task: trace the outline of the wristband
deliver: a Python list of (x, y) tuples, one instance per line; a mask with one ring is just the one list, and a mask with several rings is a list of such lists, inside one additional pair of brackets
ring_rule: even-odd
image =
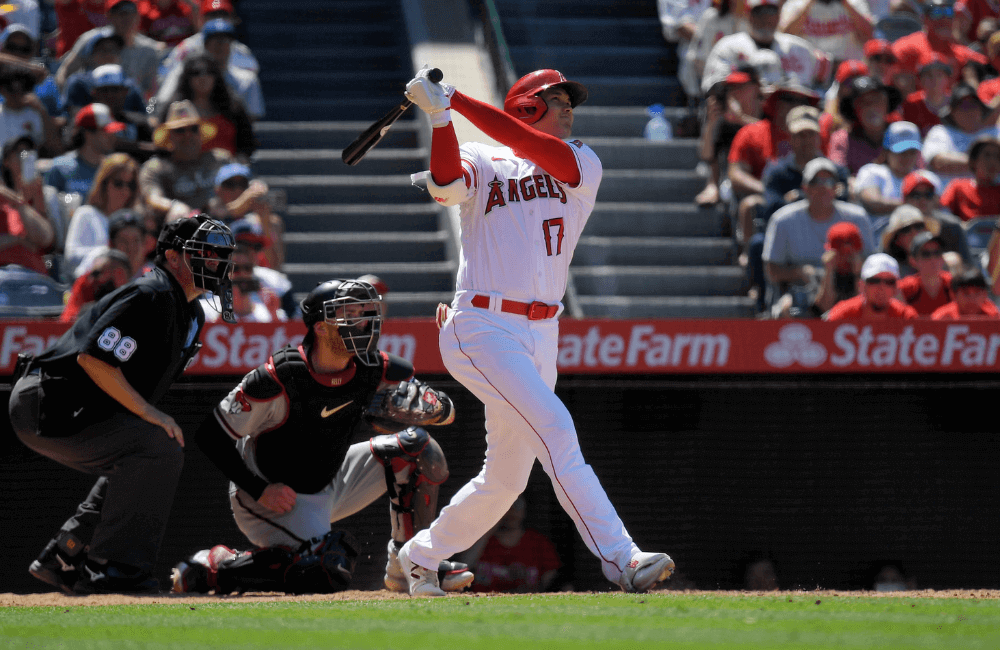
[(451, 121), (451, 112), (450, 108), (439, 112), (431, 114), (429, 114), (430, 121), (433, 128), (440, 128), (448, 125)]

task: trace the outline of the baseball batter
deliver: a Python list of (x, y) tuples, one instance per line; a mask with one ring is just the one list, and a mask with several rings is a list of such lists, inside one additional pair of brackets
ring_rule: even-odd
[[(483, 471), (461, 489), (428, 529), (418, 532), (398, 553), (413, 596), (443, 596), (436, 569), (441, 560), (470, 547), (499, 520), (526, 486), (535, 457), (548, 474), (561, 505), (572, 518), (589, 549), (600, 559), (604, 575), (628, 592), (643, 592), (670, 575), (675, 563), (664, 553), (642, 553), (633, 541), (590, 466), (584, 461), (571, 415), (553, 391), (557, 375), (558, 316), (562, 311), (569, 267), (576, 244), (592, 210), (602, 175), (602, 163), (591, 149), (578, 140), (570, 140), (574, 108), (587, 99), (587, 89), (554, 70), (540, 70), (524, 76), (509, 91), (502, 111), (464, 95), (449, 85), (430, 82), (426, 68), (407, 84), (406, 96), (430, 116), (433, 129), (429, 191), (443, 205), (461, 205), (461, 251), (456, 295), (440, 333), (440, 348), (447, 369), (486, 405), (487, 449)], [(452, 107), (505, 147), (470, 143), (460, 147), (449, 115)]]

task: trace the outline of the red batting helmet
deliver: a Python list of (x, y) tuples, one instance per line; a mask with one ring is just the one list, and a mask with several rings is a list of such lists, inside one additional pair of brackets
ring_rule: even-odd
[(542, 69), (530, 73), (524, 76), (515, 83), (509, 91), (504, 101), (504, 111), (512, 116), (529, 124), (533, 124), (541, 119), (547, 110), (547, 105), (539, 96), (543, 91), (551, 87), (559, 87), (566, 91), (569, 96), (573, 108), (585, 102), (588, 96), (588, 92), (585, 86), (577, 82), (568, 81), (560, 72), (550, 69)]

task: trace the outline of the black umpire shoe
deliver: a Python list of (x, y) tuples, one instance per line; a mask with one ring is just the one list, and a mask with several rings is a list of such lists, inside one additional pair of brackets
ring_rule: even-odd
[(92, 561), (87, 561), (81, 568), (79, 578), (73, 588), (73, 592), (80, 595), (99, 594), (159, 594), (159, 581), (149, 573), (122, 564), (110, 562), (102, 565)]
[(75, 557), (70, 557), (59, 548), (56, 540), (51, 540), (39, 556), (29, 567), (29, 572), (32, 576), (57, 588), (68, 595), (75, 594), (73, 588), (79, 577), (79, 568), (82, 564), (86, 554), (80, 554)]

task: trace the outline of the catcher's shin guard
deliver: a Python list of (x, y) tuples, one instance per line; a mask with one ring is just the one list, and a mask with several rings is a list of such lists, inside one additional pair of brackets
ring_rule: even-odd
[(387, 488), (390, 499), (390, 519), (393, 539), (401, 544), (411, 538), (416, 531), (426, 528), (436, 516), (439, 485), (447, 479), (449, 474), (446, 460), (439, 444), (422, 428), (412, 427), (400, 433), (377, 436), (370, 440), (371, 451), (378, 461), (385, 467)]

